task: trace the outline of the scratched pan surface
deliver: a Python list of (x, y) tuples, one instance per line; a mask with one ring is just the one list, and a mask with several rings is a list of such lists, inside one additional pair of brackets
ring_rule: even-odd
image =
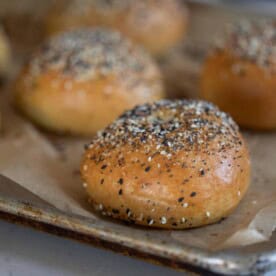
[(99, 224), (95, 224), (95, 221), (81, 216), (71, 215), (60, 211), (22, 187), (16, 183), (0, 175), (0, 217), (9, 221), (26, 225), (61, 236), (71, 238), (128, 255), (137, 257), (176, 268), (197, 272), (210, 272), (233, 275), (242, 274), (257, 274), (272, 269), (276, 266), (276, 235), (268, 242), (246, 247), (236, 250), (227, 250), (213, 253), (200, 249), (186, 246), (152, 237), (137, 238), (134, 231), (130, 231), (122, 233)]
[[(273, 269), (276, 265), (276, 232), (269, 242), (262, 243), (237, 249), (227, 250), (216, 252), (211, 252), (201, 249), (184, 245), (170, 240), (162, 240), (158, 237), (150, 236), (146, 236), (137, 238), (135, 231), (128, 231), (123, 233), (115, 229), (108, 228), (103, 224), (96, 223), (93, 219), (68, 214), (53, 207), (16, 183), (0, 175), (0, 217), (9, 221), (26, 225), (61, 236), (70, 238), (108, 249), (128, 255), (137, 257), (172, 267), (206, 274), (208, 272), (233, 275), (242, 274), (256, 274)], [(191, 31), (198, 34), (193, 38), (195, 42), (199, 38), (207, 41), (208, 37), (203, 36), (210, 31), (203, 31), (203, 35), (197, 33), (199, 22), (199, 17), (204, 23), (203, 8), (205, 13), (208, 9), (213, 15), (213, 9), (206, 7), (202, 8), (199, 4), (191, 4), (192, 9), (198, 14), (192, 20), (197, 20), (198, 23), (192, 22)], [(232, 19), (232, 15), (224, 14), (220, 13), (220, 18), (225, 18)], [(195, 88), (189, 85), (192, 94)]]

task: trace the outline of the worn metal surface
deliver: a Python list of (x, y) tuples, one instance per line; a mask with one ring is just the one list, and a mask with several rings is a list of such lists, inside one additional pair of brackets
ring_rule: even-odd
[(163, 264), (175, 268), (198, 272), (202, 271), (232, 275), (243, 274), (257, 274), (276, 267), (276, 237), (275, 235), (269, 243), (264, 243), (249, 247), (245, 247), (241, 250), (230, 250), (213, 253), (197, 248), (182, 246), (144, 239), (136, 239), (130, 230), (128, 235), (110, 229), (106, 229), (92, 220), (81, 216), (71, 215), (58, 210), (16, 183), (0, 175), (0, 217), (12, 222), (28, 225), (40, 230), (92, 244), (92, 245), (105, 248), (131, 256), (135, 256), (147, 260)]

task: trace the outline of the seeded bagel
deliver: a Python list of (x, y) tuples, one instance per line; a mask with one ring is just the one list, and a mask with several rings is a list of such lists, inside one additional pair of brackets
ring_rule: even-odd
[(276, 25), (274, 21), (263, 20), (259, 21), (243, 21), (235, 24), (229, 28), (224, 38), (216, 44), (213, 50), (207, 58), (204, 64), (201, 81), (201, 97), (216, 104), (223, 110), (231, 114), (238, 124), (247, 128), (259, 130), (271, 130), (276, 129), (276, 29)]
[(15, 101), (18, 108), (29, 118), (39, 126), (58, 133), (67, 133), (75, 135), (93, 135), (99, 130), (105, 127), (124, 111), (136, 105), (161, 99), (164, 95), (163, 85), (159, 68), (147, 53), (116, 32), (107, 29), (98, 28), (94, 29), (83, 29), (66, 33), (52, 38), (39, 48), (33, 55), (28, 63), (22, 70), (15, 84)]
[(222, 112), (215, 106), (203, 101), (176, 100), (178, 101), (163, 100), (150, 104), (140, 105), (126, 112), (104, 130), (100, 132), (86, 148), (81, 168), (81, 173), (87, 193), (95, 210), (102, 214), (137, 224), (154, 227), (170, 229), (180, 229), (196, 227), (216, 222), (227, 216), (235, 209), (247, 190), (249, 184), (250, 164), (247, 148), (236, 124), (228, 115)]
[(187, 30), (188, 16), (188, 11), (185, 5), (178, 0), (142, 0), (138, 1), (132, 0), (70, 0), (68, 1), (56, 1), (49, 14), (46, 21), (47, 30), (50, 35), (82, 27), (91, 27), (100, 26), (107, 27), (118, 30), (125, 35), (137, 43), (141, 44), (150, 52), (155, 55), (162, 55), (170, 48), (182, 40)]

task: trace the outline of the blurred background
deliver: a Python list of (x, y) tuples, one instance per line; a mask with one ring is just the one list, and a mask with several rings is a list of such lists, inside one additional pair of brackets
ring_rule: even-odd
[[(273, 18), (276, 14), (276, 1), (232, 0), (181, 0), (188, 7), (188, 14), (187, 29), (182, 41), (163, 55), (160, 65), (164, 72), (164, 76), (168, 88), (172, 97), (193, 96), (196, 94), (196, 81), (192, 83), (187, 81), (185, 77), (195, 79), (199, 69), (194, 58), (198, 56), (202, 59), (215, 40), (224, 33), (226, 25), (244, 19)], [(10, 46), (10, 51), (14, 62), (12, 64), (12, 71), (15, 72), (14, 68), (27, 58), (34, 48), (47, 38), (47, 18), (49, 13), (54, 5), (62, 3), (66, 6), (71, 1), (62, 0), (58, 1), (52, 0), (47, 0), (41, 1), (31, 0), (17, 1), (19, 0), (8, 1), (2, 0), (0, 3), (0, 23)], [(182, 80), (175, 80), (175, 75), (185, 73)]]

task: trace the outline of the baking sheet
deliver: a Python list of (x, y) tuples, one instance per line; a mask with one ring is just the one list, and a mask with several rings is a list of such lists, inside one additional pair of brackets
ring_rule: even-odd
[[(141, 244), (148, 243), (154, 248), (158, 248), (165, 244), (168, 250), (172, 252), (169, 258), (173, 259), (185, 254), (187, 247), (203, 249), (219, 253), (224, 249), (235, 248), (240, 251), (247, 248), (246, 246), (269, 240), (276, 225), (276, 172), (275, 168), (276, 160), (276, 133), (263, 133), (243, 132), (250, 147), (253, 168), (252, 173), (252, 184), (247, 195), (238, 208), (229, 218), (218, 224), (196, 229), (179, 231), (153, 230), (140, 227), (127, 226), (123, 223), (101, 217), (93, 213), (89, 205), (79, 177), (78, 166), (83, 147), (87, 140), (64, 137), (56, 137), (40, 131), (16, 114), (9, 103), (12, 88), (8, 85), (1, 94), (0, 104), (4, 117), (4, 129), (0, 137), (0, 172), (9, 177), (53, 205), (69, 214), (76, 214), (84, 216), (81, 221), (85, 224), (87, 216), (93, 222), (93, 226), (110, 231), (110, 236), (120, 232), (120, 236), (124, 237), (125, 241), (131, 239)], [(168, 68), (177, 68), (177, 73), (173, 70), (171, 75), (177, 79), (186, 80), (179, 86), (182, 91), (190, 91), (190, 96), (194, 97), (193, 91), (197, 90), (198, 73), (201, 71), (198, 63), (193, 63), (193, 54), (183, 53), (181, 48), (175, 59), (179, 63), (171, 63)], [(198, 46), (198, 39), (202, 37), (197, 33), (194, 40)], [(222, 264), (224, 258), (215, 261)], [(189, 252), (190, 258), (194, 256)], [(186, 62), (188, 57), (190, 63)], [(198, 57), (196, 52), (194, 57)]]
[[(95, 219), (98, 224), (105, 224), (111, 229), (115, 227), (125, 232), (134, 230), (121, 223), (98, 216), (91, 211), (88, 201), (80, 180), (79, 165), (84, 145), (87, 141), (82, 139), (61, 137), (57, 138), (41, 132), (18, 116), (10, 106), (7, 96), (2, 95), (3, 125), (4, 129), (0, 141), (0, 173), (10, 178), (62, 211), (89, 217)], [(252, 177), (250, 189), (238, 208), (230, 217), (220, 223), (196, 229), (177, 231), (171, 231), (143, 229), (137, 227), (137, 233), (142, 239), (149, 235), (159, 235), (161, 240), (165, 237), (184, 245), (188, 245), (211, 250), (216, 250), (247, 245), (268, 240), (276, 226), (276, 172), (275, 168), (276, 160), (276, 133), (243, 133), (249, 145), (252, 162)], [(11, 92), (8, 87), (6, 91), (10, 96)]]

